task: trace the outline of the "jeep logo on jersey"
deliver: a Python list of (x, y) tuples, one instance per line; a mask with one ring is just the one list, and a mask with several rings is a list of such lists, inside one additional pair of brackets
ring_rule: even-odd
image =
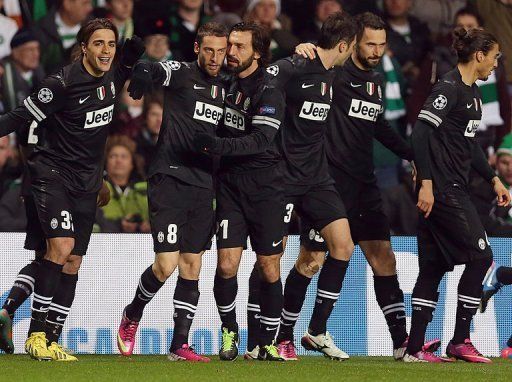
[(227, 107), (225, 108), (224, 123), (225, 125), (233, 128), (236, 129), (243, 131), (245, 130), (245, 120), (243, 115), (235, 110)]
[(105, 87), (103, 86), (97, 88), (97, 95), (100, 100), (102, 100), (104, 99), (106, 94)]
[(84, 129), (91, 128), (106, 125), (112, 121), (113, 112), (114, 104), (109, 106), (98, 110), (87, 112), (85, 120)]
[(327, 117), (328, 113), (330, 109), (330, 105), (323, 103), (317, 103), (305, 101), (302, 107), (300, 112), (299, 117), (306, 119), (317, 121), (325, 121)]
[(193, 118), (199, 120), (207, 122), (212, 124), (217, 125), (223, 115), (223, 109), (219, 107), (198, 101), (196, 101), (195, 109)]
[(349, 116), (375, 122), (381, 109), (381, 105), (356, 99), (352, 99), (350, 108), (349, 112)]
[(464, 136), (469, 137), (475, 137), (476, 132), (480, 123), (480, 120), (469, 120), (466, 128), (464, 134)]

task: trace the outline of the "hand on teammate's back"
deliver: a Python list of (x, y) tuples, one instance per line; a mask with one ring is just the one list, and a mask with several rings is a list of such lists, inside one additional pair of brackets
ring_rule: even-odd
[(132, 72), (132, 76), (127, 90), (131, 98), (136, 100), (141, 99), (145, 92), (150, 89), (152, 83), (150, 63), (143, 61), (139, 61), (134, 67)]
[(134, 35), (129, 39), (125, 40), (121, 50), (121, 63), (128, 67), (132, 67), (140, 58), (145, 51), (145, 46), (143, 41), (139, 36)]
[(497, 196), (497, 202), (498, 206), (503, 207), (505, 207), (509, 205), (511, 201), (511, 197), (509, 192), (507, 188), (506, 188), (498, 177), (494, 177), (492, 181), (494, 190)]
[(298, 45), (297, 45), (295, 49), (295, 53), (300, 55), (304, 57), (305, 58), (314, 59), (316, 56), (316, 47), (314, 44), (310, 43), (302, 43)]

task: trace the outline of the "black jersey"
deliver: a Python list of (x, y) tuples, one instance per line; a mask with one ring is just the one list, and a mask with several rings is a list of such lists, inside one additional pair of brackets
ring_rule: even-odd
[(281, 131), (279, 142), (280, 150), (286, 161), (285, 183), (291, 187), (333, 183), (333, 179), (329, 176), (324, 143), (326, 127), (326, 121), (332, 101), (332, 84), (335, 72), (331, 69), (326, 70), (319, 57), (312, 60), (296, 55), (280, 60), (267, 68), (267, 78), (269, 86), (280, 90), (286, 105), (283, 127)]
[(227, 83), (226, 77), (222, 75), (214, 77), (209, 75), (195, 62), (188, 63), (172, 61), (151, 64), (152, 77), (154, 82), (164, 87), (164, 108), (162, 125), (159, 135), (155, 154), (149, 169), (149, 176), (159, 173), (175, 177), (188, 184), (209, 189), (213, 188), (212, 179), (212, 157), (196, 151), (193, 144), (193, 137), (199, 133), (215, 134), (224, 112), (225, 87)]
[(366, 182), (375, 182), (373, 158), (373, 138), (377, 139), (385, 146), (404, 159), (412, 160), (412, 150), (405, 140), (389, 126), (388, 122), (384, 119), (383, 76), (378, 72), (371, 70), (367, 71), (359, 69), (350, 58), (344, 66), (335, 69), (336, 73), (333, 85), (333, 103), (327, 119), (328, 124), (326, 146), (327, 157), (330, 164), (343, 170), (359, 181)]
[(49, 166), (58, 171), (66, 183), (65, 187), (78, 192), (97, 192), (101, 186), (104, 151), (109, 125), (112, 119), (115, 98), (120, 92), (130, 73), (130, 68), (119, 66), (100, 77), (95, 77), (88, 73), (80, 60), (63, 68), (57, 73), (46, 78), (35, 92), (24, 100), (22, 105), (7, 115), (9, 124), (16, 123), (24, 125), (34, 120), (38, 123), (40, 138), (29, 161), (29, 168), (38, 165)]
[(21, 195), (26, 196), (30, 194), (30, 186), (31, 180), (27, 162), (31, 157), (38, 143), (40, 138), (38, 134), (40, 127), (36, 121), (32, 121), (26, 123), (17, 130), (17, 142), (20, 147), (22, 153), (24, 165), (22, 180)]
[(435, 191), (443, 191), (447, 185), (454, 184), (467, 188), (469, 181), (469, 172), (475, 158), (479, 158), (481, 150), (475, 138), (476, 132), (481, 119), (482, 112), (481, 107), (482, 103), (479, 89), (477, 85), (468, 86), (463, 82), (459, 70), (455, 68), (444, 76), (434, 87), (418, 116), (418, 120), (427, 123), (435, 128), (429, 139), (429, 160), (430, 174), (433, 181)]
[[(229, 145), (231, 156), (222, 156), (219, 170), (229, 172), (241, 172), (270, 167), (279, 162), (281, 157), (276, 142), (274, 138), (280, 128), (282, 116), (284, 111), (284, 104), (275, 99), (273, 95), (274, 90), (267, 87), (264, 80), (265, 69), (260, 67), (253, 73), (247, 77), (234, 79), (227, 93), (225, 104), (223, 122), (219, 128), (218, 135), (224, 138), (238, 138), (251, 135), (253, 137), (261, 135), (263, 137), (259, 145), (255, 142), (255, 152), (251, 153), (251, 147), (243, 144), (241, 140), (239, 145)], [(231, 143), (224, 141), (224, 147)], [(262, 134), (254, 134), (263, 129)], [(239, 148), (241, 149), (239, 154), (235, 154)]]

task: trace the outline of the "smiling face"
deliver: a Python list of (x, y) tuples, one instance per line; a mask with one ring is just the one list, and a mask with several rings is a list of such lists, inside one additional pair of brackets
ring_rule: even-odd
[(486, 55), (484, 52), (479, 51), (474, 54), (477, 60), (477, 71), (478, 79), (485, 81), (490, 76), (492, 72), (498, 65), (498, 59), (501, 55), (498, 44), (494, 44), (491, 50), (489, 50)]
[(194, 45), (195, 52), (198, 56), (198, 60), (199, 66), (211, 76), (217, 76), (220, 71), (226, 55), (227, 47), (227, 37), (205, 36), (200, 45), (196, 42)]
[(106, 72), (110, 70), (116, 51), (116, 40), (114, 32), (109, 29), (99, 29), (93, 32), (86, 45), (82, 43), (82, 51), (84, 55), (83, 60), (84, 65), (90, 74), (97, 77), (101, 76)]

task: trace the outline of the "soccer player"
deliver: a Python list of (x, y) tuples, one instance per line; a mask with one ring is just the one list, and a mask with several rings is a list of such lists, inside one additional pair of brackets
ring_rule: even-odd
[[(74, 296), (78, 271), (83, 256), (86, 252), (95, 217), (97, 196), (102, 183), (104, 148), (116, 96), (121, 90), (131, 71), (131, 67), (144, 51), (142, 41), (137, 38), (127, 41), (123, 47), (121, 61), (114, 71), (110, 69), (116, 52), (117, 30), (109, 19), (96, 19), (90, 21), (81, 28), (77, 36), (81, 51), (80, 57), (73, 63), (45, 79), (36, 92), (26, 99), (20, 107), (0, 117), (0, 135), (5, 135), (34, 120), (38, 123), (42, 137), (28, 161), (32, 180), (31, 189), (40, 223), (46, 239), (46, 253), (40, 264), (35, 276), (31, 323), (25, 347), (28, 354), (36, 360), (74, 361), (75, 357), (67, 353), (56, 341), (62, 328), (48, 328), (46, 321), (54, 314), (53, 324), (60, 324), (68, 315)], [(58, 303), (55, 298), (57, 290), (63, 290)]]
[[(377, 300), (385, 316), (392, 339), (395, 359), (401, 359), (406, 349), (406, 320), (404, 298), (398, 282), (395, 257), (390, 244), (390, 232), (388, 220), (382, 209), (382, 200), (374, 173), (373, 156), (373, 141), (374, 137), (400, 157), (408, 160), (412, 160), (412, 149), (404, 139), (392, 129), (384, 118), (384, 80), (381, 74), (374, 70), (383, 56), (386, 44), (386, 23), (376, 15), (368, 12), (356, 16), (359, 28), (355, 47), (351, 57), (343, 67), (337, 67), (333, 90), (333, 105), (329, 115), (326, 145), (330, 173), (347, 211), (353, 241), (359, 244), (374, 273), (374, 287)], [(320, 234), (304, 223), (301, 231), (301, 251), (295, 267), (290, 274), (290, 280), (286, 283), (284, 308), (278, 340), (282, 354), (294, 359), (293, 330), (305, 297), (306, 287), (314, 274), (323, 264), (327, 248)], [(319, 324), (312, 321), (309, 330), (301, 340), (306, 349), (316, 348), (311, 333), (311, 327)], [(310, 43), (297, 46), (299, 53), (314, 55), (314, 47)]]
[(478, 79), (486, 80), (496, 66), (500, 55), (497, 40), (493, 35), (483, 30), (457, 28), (454, 32), (453, 47), (458, 57), (458, 65), (436, 84), (419, 115), (413, 131), (413, 145), (415, 161), (417, 167), (418, 207), (420, 211), (420, 222), (418, 232), (418, 249), (419, 273), (412, 295), (412, 321), (407, 350), (403, 360), (407, 362), (442, 362), (446, 360), (422, 348), (427, 326), (431, 320), (438, 300), (438, 286), (445, 273), (453, 270), (454, 265), (465, 264), (465, 268), (458, 285), (458, 302), (454, 335), (445, 352), (449, 357), (470, 362), (491, 363), (490, 359), (481, 355), (470, 340), (470, 327), (472, 319), (479, 306), (482, 289), (482, 281), (492, 261), (492, 252), (476, 209), (470, 200), (468, 188), (468, 178), (471, 167), (491, 184), (497, 196), (497, 204), (504, 207), (510, 203), (510, 194), (490, 167), (475, 137), (482, 112), (481, 107), (482, 103), (480, 93), (475, 83)]
[[(332, 85), (335, 73), (333, 66), (340, 66), (350, 57), (354, 45), (357, 28), (355, 23), (349, 15), (339, 12), (330, 16), (323, 24), (318, 42), (317, 56), (313, 61), (297, 55), (279, 61), (267, 68), (268, 86), (279, 90), (274, 94), (279, 95), (286, 106), (279, 141), (280, 150), (286, 162), (284, 178), (286, 211), (285, 218), (285, 237), (294, 208), (303, 220), (307, 220), (313, 229), (319, 232), (325, 240), (330, 253), (318, 280), (318, 297), (315, 304), (312, 322), (318, 323), (311, 333), (311, 337), (319, 350), (327, 356), (334, 359), (347, 359), (348, 355), (336, 347), (330, 335), (326, 330), (325, 324), (338, 298), (349, 261), (354, 248), (344, 207), (328, 169), (325, 144), (326, 122), (329, 112), (333, 95)], [(309, 279), (303, 276), (294, 268), (286, 281), (295, 284), (294, 295), (300, 296), (309, 284)], [(295, 321), (299, 313), (290, 315), (286, 309), (282, 312)], [(298, 268), (307, 272), (308, 264), (301, 263)], [(285, 299), (294, 297), (286, 295), (290, 289), (285, 287)]]
[[(270, 58), (270, 38), (263, 28), (253, 23), (239, 23), (231, 29), (228, 42), (227, 69), (237, 75), (228, 91), (225, 104), (224, 118), (217, 135), (226, 139), (217, 139), (207, 134), (198, 134), (195, 141), (199, 149), (203, 149), (212, 154), (222, 154), (217, 180), (216, 207), (218, 261), (214, 284), (214, 294), (222, 324), (222, 343), (219, 355), (221, 360), (234, 360), (238, 354), (238, 326), (236, 318), (237, 273), (242, 253), (249, 235), (253, 249), (257, 255), (257, 274), (261, 279), (257, 286), (250, 282), (250, 304), (254, 297), (254, 292), (259, 290), (259, 300), (255, 301), (261, 311), (259, 322), (260, 330), (249, 327), (249, 334), (252, 343), (259, 332), (258, 343), (247, 344), (250, 350), (258, 345), (258, 359), (283, 362), (273, 341), (277, 332), (282, 304), (282, 285), (280, 277), (280, 258), (283, 251), (284, 209), (284, 189), (281, 184), (282, 180), (281, 159), (275, 138), (281, 124), (280, 118), (284, 110), (284, 103), (275, 101), (274, 89), (265, 87), (265, 68)], [(242, 141), (237, 137), (245, 137)]]
[(147, 268), (141, 276), (133, 301), (125, 308), (117, 337), (118, 347), (122, 355), (132, 355), (136, 332), (145, 307), (178, 267), (179, 275), (174, 294), (174, 331), (168, 359), (172, 361), (188, 361), (209, 362), (209, 358), (199, 355), (188, 344), (189, 331), (197, 308), (200, 293), (198, 286), (203, 251), (210, 248), (214, 225), (212, 164), (212, 157), (195, 149), (193, 138), (198, 133), (206, 133), (213, 136), (223, 116), (226, 78), (219, 74), (226, 54), (228, 33), (224, 26), (214, 23), (208, 23), (199, 28), (194, 46), (198, 61), (189, 63), (173, 61), (157, 63), (141, 61), (136, 65), (128, 90), (133, 99), (140, 98), (153, 83), (164, 87), (165, 93), (164, 115), (154, 158), (149, 170), (148, 193), (151, 226), (156, 257), (153, 264)]
[[(39, 222), (34, 199), (30, 191), (30, 176), (26, 160), (30, 157), (40, 138), (37, 133), (38, 129), (38, 123), (34, 121), (17, 131), (17, 137), (22, 158), (25, 165), (21, 188), (21, 193), (24, 203), (27, 222), (24, 249), (35, 251), (35, 259), (20, 270), (8, 295), (0, 311), (0, 349), (7, 353), (14, 353), (14, 348), (12, 338), (12, 322), (16, 311), (33, 292), (36, 272), (46, 252), (46, 238)], [(57, 310), (59, 301), (69, 309), (72, 302), (64, 296), (69, 292), (64, 288), (59, 288), (54, 296), (46, 322), (47, 327), (52, 331), (46, 336), (53, 337), (53, 342), (57, 342), (65, 322), (66, 317), (59, 314)], [(99, 208), (109, 203), (110, 193), (104, 182), (99, 194), (97, 204)], [(61, 277), (65, 279), (72, 273), (68, 272), (69, 263), (65, 263)], [(72, 276), (72, 281), (69, 286), (74, 289), (76, 285), (76, 277)], [(51, 318), (57, 314), (60, 317), (58, 321)], [(64, 298), (60, 298), (63, 293)]]

